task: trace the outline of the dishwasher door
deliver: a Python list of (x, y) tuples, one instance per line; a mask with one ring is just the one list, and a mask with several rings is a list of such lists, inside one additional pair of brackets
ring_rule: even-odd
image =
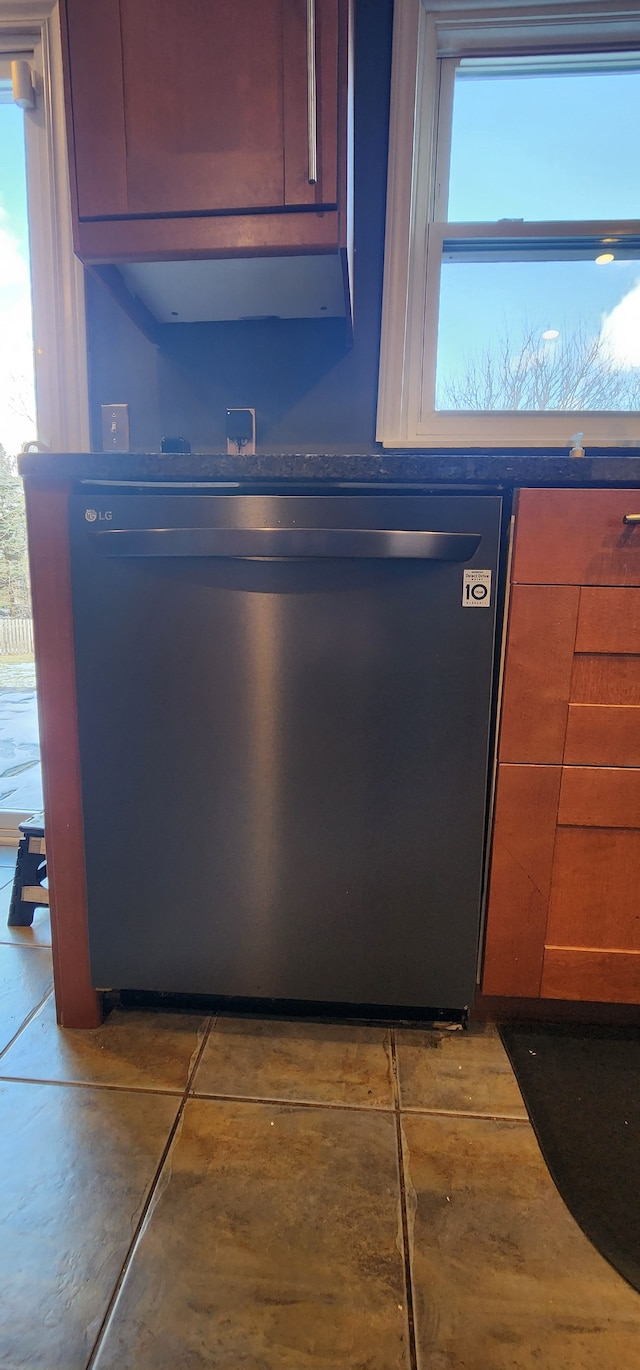
[(474, 995), (483, 861), (501, 505), (497, 496), (336, 493), (311, 495), (127, 494), (87, 486), (71, 498), (71, 551), (91, 962), (95, 987), (366, 1004), (455, 1008), (470, 1004)]

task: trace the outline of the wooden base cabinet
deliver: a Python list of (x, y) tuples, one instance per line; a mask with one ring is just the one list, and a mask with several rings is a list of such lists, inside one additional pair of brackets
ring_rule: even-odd
[(80, 765), (77, 712), (68, 520), (69, 482), (44, 477), (25, 480), (25, 493), (36, 660), (38, 673), (38, 702), (43, 780), (55, 997), (58, 1024), (71, 1028), (93, 1028), (102, 1020), (102, 996), (93, 989), (89, 961)]
[(524, 490), (519, 493), (508, 630), (482, 991), (488, 995), (640, 1004), (640, 525), (625, 518), (640, 513), (640, 490)]

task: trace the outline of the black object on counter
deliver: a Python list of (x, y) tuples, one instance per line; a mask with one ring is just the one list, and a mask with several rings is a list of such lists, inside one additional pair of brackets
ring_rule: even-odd
[(188, 440), (178, 436), (174, 437), (164, 437), (161, 441), (161, 453), (166, 454), (191, 454), (191, 445)]

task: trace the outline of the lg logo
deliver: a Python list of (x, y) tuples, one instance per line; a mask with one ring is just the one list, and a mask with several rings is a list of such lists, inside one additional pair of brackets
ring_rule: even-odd
[(102, 520), (111, 521), (112, 519), (112, 511), (97, 511), (91, 507), (85, 510), (84, 518), (87, 522), (92, 523), (96, 521), (104, 521)]

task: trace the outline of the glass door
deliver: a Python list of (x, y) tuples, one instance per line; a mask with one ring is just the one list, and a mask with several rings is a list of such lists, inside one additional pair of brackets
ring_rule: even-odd
[(26, 532), (22, 486), (17, 470), (17, 457), (24, 444), (37, 439), (33, 348), (31, 282), (25, 152), (24, 113), (13, 101), (10, 58), (0, 55), (0, 843), (16, 830), (18, 820), (42, 809), (42, 798)]

